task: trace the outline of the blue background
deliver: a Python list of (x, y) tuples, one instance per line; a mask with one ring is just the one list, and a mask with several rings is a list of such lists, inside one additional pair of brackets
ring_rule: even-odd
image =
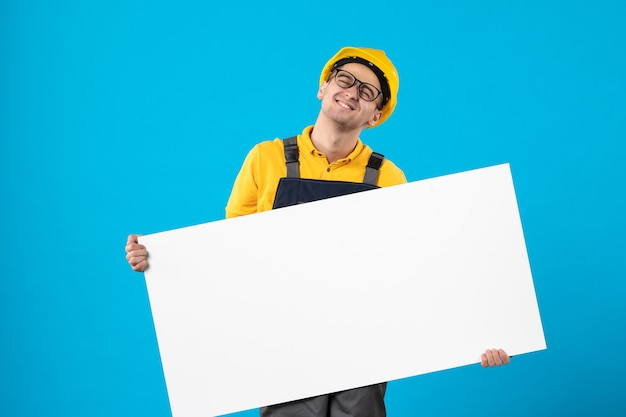
[[(295, 134), (314, 121), (320, 106), (316, 96), (320, 67), (343, 45), (384, 48), (399, 70), (401, 81), (398, 109), (386, 124), (363, 134), (364, 141), (400, 165), (411, 181), (506, 162), (511, 162), (548, 350), (516, 357), (509, 367), (485, 370), (474, 365), (390, 383), (387, 399), (389, 416), (613, 416), (626, 414), (626, 344), (625, 269), (626, 9), (625, 1), (428, 1), (393, 3), (365, 1), (341, 3), (269, 1), (261, 2), (58, 1), (2, 0), (0, 7), (0, 416), (169, 416), (170, 412), (143, 275), (132, 273), (123, 256), (127, 234), (155, 232), (220, 219), (235, 176), (247, 151), (258, 141)], [(256, 417), (256, 410), (238, 414)]]

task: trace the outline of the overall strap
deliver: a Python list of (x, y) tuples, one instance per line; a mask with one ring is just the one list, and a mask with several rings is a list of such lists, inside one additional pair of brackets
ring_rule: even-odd
[[(300, 178), (299, 161), (299, 156), (297, 144), (297, 137), (293, 136), (285, 139), (283, 139), (284, 152), (286, 161), (287, 175), (288, 178)], [(379, 170), (384, 160), (384, 155), (376, 152), (372, 152), (367, 165), (364, 177), (363, 182), (367, 184), (376, 185), (379, 173)]]
[(379, 153), (373, 152), (368, 162), (364, 176), (363, 183), (374, 185), (376, 185), (379, 173), (379, 170), (382, 164), (385, 156)]
[(297, 137), (293, 136), (285, 139), (283, 139), (284, 151), (286, 161), (287, 173), (287, 178), (300, 178), (299, 161), (299, 156), (297, 144)]

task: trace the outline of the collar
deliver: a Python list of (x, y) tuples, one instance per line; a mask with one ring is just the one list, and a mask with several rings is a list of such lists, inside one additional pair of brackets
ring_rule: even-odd
[[(302, 152), (313, 156), (322, 158), (326, 159), (325, 154), (315, 148), (313, 144), (310, 136), (314, 126), (307, 126), (303, 131), (299, 138), (300, 139), (299, 144)], [(344, 163), (349, 162), (356, 158), (360, 154), (364, 148), (362, 141), (358, 137), (356, 146), (348, 156), (335, 162), (338, 163)]]

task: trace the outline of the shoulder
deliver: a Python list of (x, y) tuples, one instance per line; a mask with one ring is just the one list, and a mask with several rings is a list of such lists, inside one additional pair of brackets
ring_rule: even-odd
[[(407, 182), (406, 177), (403, 171), (391, 160), (386, 157), (385, 158), (381, 166), (377, 185), (383, 187), (395, 185), (402, 184)], [(366, 154), (368, 159), (369, 159), (373, 151), (368, 145), (366, 145), (364, 150)]]
[(264, 141), (256, 144), (248, 153), (246, 158), (246, 162), (255, 164), (257, 163), (280, 162), (284, 163), (284, 151), (282, 139), (276, 138), (277, 139)]
[(402, 184), (407, 182), (406, 177), (403, 171), (396, 165), (390, 160), (385, 158), (381, 167), (379, 176), (378, 185), (382, 187), (394, 185)]
[(268, 140), (258, 143), (252, 148), (251, 153), (264, 154), (280, 152), (283, 153), (283, 139), (277, 138), (273, 140)]

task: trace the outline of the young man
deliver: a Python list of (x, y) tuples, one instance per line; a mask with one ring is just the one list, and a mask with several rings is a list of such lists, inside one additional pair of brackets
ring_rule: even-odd
[[(391, 115), (395, 108), (399, 82), (398, 72), (382, 50), (347, 47), (342, 49), (326, 63), (322, 71), (317, 96), (321, 101), (321, 109), (314, 125), (305, 128), (297, 138), (279, 139), (258, 144), (250, 151), (236, 179), (226, 209), (226, 216), (230, 218), (368, 189), (405, 183), (406, 179), (402, 171), (390, 161), (375, 153), (358, 138), (362, 130), (380, 125)], [(262, 408), (261, 417), (382, 417), (386, 415), (384, 400), (386, 383), (374, 385)], [(137, 243), (137, 235), (130, 235), (126, 247), (127, 259), (134, 271), (144, 271), (148, 266), (146, 247)], [(509, 356), (502, 350), (491, 349), (482, 354), (481, 363), (483, 367), (509, 364)], [(318, 223), (323, 227), (323, 219)]]

